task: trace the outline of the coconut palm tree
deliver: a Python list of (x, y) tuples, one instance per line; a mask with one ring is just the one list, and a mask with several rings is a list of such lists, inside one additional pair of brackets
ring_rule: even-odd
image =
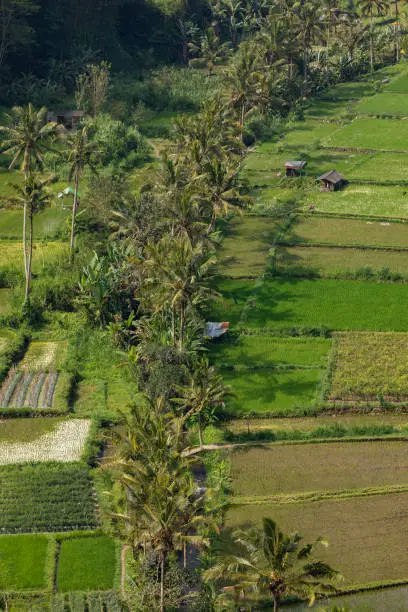
[(326, 543), (320, 538), (313, 543), (303, 544), (303, 538), (297, 533), (290, 535), (284, 534), (279, 528), (275, 521), (265, 517), (262, 522), (262, 528), (253, 528), (249, 530), (234, 532), (233, 539), (242, 552), (238, 556), (220, 557), (219, 562), (204, 573), (205, 580), (220, 579), (229, 585), (222, 590), (227, 594), (232, 592), (235, 596), (248, 598), (250, 593), (265, 595), (273, 600), (274, 612), (277, 611), (284, 596), (293, 595), (308, 599), (311, 605), (318, 594), (332, 593), (336, 591), (334, 581), (340, 577), (338, 572), (324, 562), (310, 560), (316, 546)]
[(309, 70), (309, 57), (313, 41), (318, 40), (321, 38), (324, 27), (323, 9), (319, 3), (310, 1), (296, 0), (293, 6), (293, 11), (297, 18), (298, 34), (299, 41), (301, 45), (303, 54), (303, 73), (304, 87), (306, 87)]
[(379, 14), (383, 13), (387, 9), (389, 8), (389, 0), (359, 0), (359, 4), (361, 12), (364, 16), (369, 16), (370, 22), (370, 61), (371, 73), (374, 69), (374, 30), (373, 23), (374, 13)]
[(190, 60), (190, 66), (206, 66), (208, 72), (208, 76), (211, 77), (214, 71), (215, 66), (228, 56), (228, 45), (222, 42), (215, 32), (214, 28), (209, 27), (202, 36), (199, 43), (190, 43), (189, 47), (191, 52), (198, 56)]
[(197, 364), (193, 371), (187, 370), (187, 383), (183, 386), (177, 386), (175, 391), (181, 396), (172, 400), (175, 404), (180, 406), (184, 411), (182, 418), (183, 424), (189, 421), (197, 423), (200, 447), (203, 447), (202, 431), (205, 426), (215, 420), (215, 412), (217, 408), (223, 404), (225, 398), (232, 395), (230, 386), (224, 384), (222, 376), (218, 374), (214, 366), (210, 366), (208, 359), (202, 358)]
[[(52, 179), (50, 178), (42, 180), (40, 177), (34, 174), (30, 174), (26, 179), (22, 186), (14, 185), (17, 195), (17, 199), (21, 204), (23, 208), (24, 229), (23, 234), (24, 263), (25, 275), (25, 303), (28, 299), (31, 285), (32, 269), (33, 237), (34, 237), (33, 226), (34, 216), (49, 204), (51, 196), (45, 189)], [(26, 220), (28, 219), (28, 244), (27, 241)]]
[(80, 177), (85, 168), (89, 167), (92, 171), (96, 172), (95, 163), (95, 159), (97, 152), (97, 144), (89, 140), (86, 126), (69, 135), (67, 139), (68, 148), (64, 152), (70, 165), (69, 176), (69, 180), (74, 179), (74, 191), (71, 226), (70, 249), (70, 258), (72, 263), (74, 256), (75, 224), (76, 214), (78, 206), (78, 194)]

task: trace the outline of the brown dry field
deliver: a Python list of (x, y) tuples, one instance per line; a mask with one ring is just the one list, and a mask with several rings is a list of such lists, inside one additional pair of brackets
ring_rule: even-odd
[(401, 484), (408, 484), (408, 442), (400, 441), (366, 441), (362, 442), (337, 442), (312, 444), (286, 445), (275, 444), (267, 447), (248, 447), (231, 451), (233, 495), (246, 497), (319, 491), (334, 491)]

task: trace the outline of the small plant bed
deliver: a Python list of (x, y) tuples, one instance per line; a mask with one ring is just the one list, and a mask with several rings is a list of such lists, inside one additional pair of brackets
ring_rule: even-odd
[(61, 369), (66, 355), (66, 342), (31, 342), (25, 355), (23, 360), (19, 363), (19, 369), (29, 372), (37, 372), (56, 371)]
[[(340, 571), (344, 577), (344, 582), (340, 583), (340, 588), (351, 585), (362, 585), (383, 580), (406, 580), (408, 573), (408, 561), (406, 553), (406, 544), (402, 535), (408, 528), (408, 493), (387, 494), (344, 499), (282, 504), (270, 503), (246, 505), (228, 510), (226, 520), (226, 529), (248, 526), (250, 524), (259, 524), (264, 516), (273, 518), (285, 533), (300, 532), (309, 543), (321, 535), (329, 542), (329, 548), (319, 550), (319, 559), (326, 562)], [(384, 549), (378, 542), (386, 542), (393, 554), (386, 557), (388, 562), (384, 564)]]
[(115, 543), (111, 538), (104, 536), (85, 537), (62, 540), (58, 561), (57, 588), (59, 592), (95, 590), (106, 591), (113, 589), (117, 562), (116, 547)]
[(41, 535), (17, 535), (9, 536), (1, 535), (0, 543), (1, 590), (8, 591), (35, 590), (44, 590), (47, 586), (46, 565), (49, 542), (49, 537)]
[(322, 338), (276, 338), (265, 336), (247, 335), (241, 334), (236, 338), (230, 337), (218, 342), (214, 342), (209, 345), (211, 359), (217, 367), (233, 367), (237, 369), (244, 368), (265, 368), (278, 366), (317, 367), (324, 365), (331, 347), (331, 340)]
[[(64, 232), (68, 233), (68, 229), (66, 223), (70, 213), (69, 209), (65, 209), (51, 207), (35, 215), (35, 235), (37, 240), (47, 240), (54, 239), (61, 236)], [(4, 240), (21, 240), (23, 223), (23, 210), (0, 210), (0, 238)]]
[(358, 118), (353, 121), (341, 129), (327, 134), (323, 142), (325, 146), (337, 148), (365, 150), (369, 150), (407, 152), (408, 148), (407, 140), (408, 134), (408, 127), (406, 122), (398, 119), (390, 119)]
[(256, 329), (288, 329), (301, 327), (312, 328), (326, 327), (332, 330), (356, 330), (401, 331), (408, 329), (408, 312), (400, 306), (408, 300), (408, 285), (395, 283), (382, 283), (345, 280), (306, 280), (293, 278), (289, 280), (266, 280), (252, 296), (248, 307), (240, 322), (240, 326)]
[(328, 397), (329, 401), (345, 401), (354, 402), (369, 401), (404, 402), (408, 401), (408, 334), (402, 333), (355, 333), (339, 334), (330, 391)]
[(370, 221), (353, 219), (345, 219), (312, 215), (299, 215), (291, 231), (284, 239), (289, 243), (316, 244), (326, 244), (342, 246), (362, 246), (396, 248), (408, 249), (408, 224), (396, 222)]
[[(88, 437), (91, 423), (90, 420), (80, 419), (74, 419), (60, 422), (51, 431), (43, 434), (32, 441), (22, 442), (13, 441), (0, 442), (0, 465), (6, 465), (29, 462), (38, 462), (57, 461), (66, 462), (79, 461), (84, 451), (86, 441)], [(1, 435), (1, 421), (0, 423), (0, 437)]]
[(408, 251), (402, 252), (370, 249), (331, 247), (280, 247), (277, 256), (273, 269), (279, 273), (300, 276), (316, 275), (321, 277), (370, 278), (377, 278), (381, 280), (400, 280), (408, 277)]
[(238, 372), (224, 372), (224, 379), (226, 383), (231, 385), (236, 397), (229, 398), (226, 403), (226, 409), (230, 415), (236, 416), (251, 414), (277, 416), (310, 414), (314, 412), (318, 387), (321, 379), (322, 371), (317, 369), (282, 371), (271, 369), (259, 369), (254, 371)]
[(312, 444), (276, 444), (259, 448), (234, 449), (229, 455), (232, 466), (232, 490), (234, 496), (241, 498), (263, 497), (310, 492), (351, 490), (407, 484), (408, 480), (405, 475), (407, 441), (375, 441), (356, 442), (336, 442)]
[(272, 245), (276, 231), (276, 221), (265, 217), (247, 217), (242, 219), (234, 219), (229, 223), (224, 232), (224, 237), (218, 257), (219, 264), (218, 269), (219, 273), (231, 277), (256, 277), (262, 274), (266, 264), (268, 250)]
[(51, 532), (75, 530), (90, 530), (95, 529), (97, 525), (95, 497), (87, 466), (77, 463), (40, 463), (35, 465), (25, 464), (0, 467), (0, 532), (5, 533)]
[(306, 211), (313, 203), (317, 212), (335, 213), (348, 214), (362, 216), (376, 216), (382, 219), (386, 217), (408, 219), (408, 187), (404, 186), (384, 186), (362, 185), (351, 184), (343, 190), (329, 193), (316, 191), (307, 195), (305, 209)]
[(0, 409), (15, 409), (52, 410), (63, 412), (68, 410), (68, 401), (71, 385), (71, 376), (66, 373), (50, 372), (25, 372), (21, 370), (12, 369), (3, 384), (0, 391)]

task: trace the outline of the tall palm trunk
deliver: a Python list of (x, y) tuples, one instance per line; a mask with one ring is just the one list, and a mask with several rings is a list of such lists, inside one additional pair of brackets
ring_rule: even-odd
[(78, 203), (78, 198), (79, 176), (79, 165), (76, 165), (75, 169), (74, 182), (74, 193), (72, 213), (71, 229), (70, 248), (70, 259), (72, 263), (74, 259), (74, 249), (75, 231), (75, 227), (76, 211)]
[(395, 35), (396, 33), (395, 40), (395, 47), (396, 63), (399, 63), (400, 57), (399, 36), (399, 0), (395, 0)]
[(33, 213), (34, 212), (30, 211), (29, 218), (29, 242), (28, 249), (27, 266), (26, 275), (25, 296), (25, 300), (27, 300), (30, 291), (31, 279), (32, 262), (33, 242)]
[(374, 56), (373, 35), (373, 14), (372, 5), (370, 8), (370, 69), (372, 73), (374, 69)]
[(165, 608), (164, 607), (164, 589), (165, 567), (165, 556), (164, 551), (161, 556), (160, 573), (160, 612), (164, 612)]
[(179, 351), (181, 352), (183, 351), (184, 335), (184, 331), (185, 311), (185, 307), (183, 301), (180, 306), (180, 320), (179, 341)]
[(27, 244), (27, 204), (28, 203), (24, 202), (23, 217), (23, 241), (24, 263), (24, 270), (26, 282), (25, 287), (25, 300), (28, 296), (27, 286), (28, 272), (28, 267)]

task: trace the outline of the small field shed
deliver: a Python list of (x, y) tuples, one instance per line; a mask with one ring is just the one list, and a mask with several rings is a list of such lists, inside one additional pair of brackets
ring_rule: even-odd
[(335, 170), (331, 170), (322, 175), (318, 179), (321, 184), (321, 191), (335, 191), (341, 189), (345, 183), (345, 179), (343, 175)]
[(288, 177), (295, 177), (300, 176), (304, 174), (304, 170), (306, 166), (306, 162), (304, 161), (286, 161), (284, 166), (286, 175)]

